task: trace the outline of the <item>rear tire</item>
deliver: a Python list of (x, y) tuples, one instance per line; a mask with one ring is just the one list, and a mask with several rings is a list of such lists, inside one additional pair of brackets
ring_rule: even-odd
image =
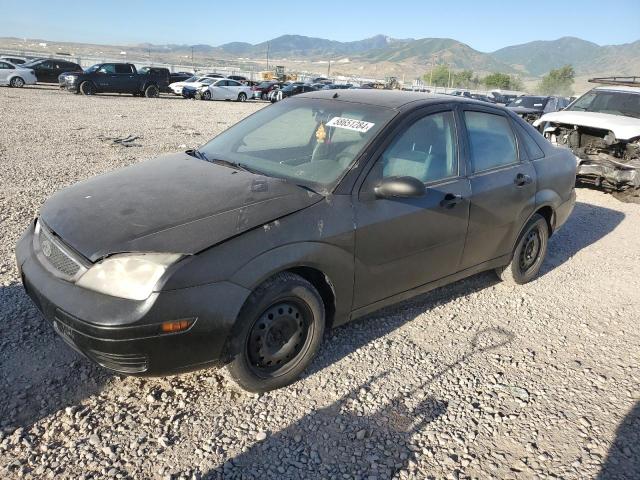
[(238, 95), (238, 99), (236, 99), (240, 102), (245, 102), (247, 99), (247, 95), (243, 92), (242, 92)]
[(92, 95), (95, 93), (95, 89), (92, 83), (88, 81), (85, 81), (81, 83), (79, 88), (80, 92), (84, 95)]
[(544, 261), (547, 252), (549, 232), (549, 228), (546, 219), (539, 214), (534, 214), (525, 227), (516, 245), (511, 262), (507, 265), (496, 269), (496, 272), (500, 279), (508, 283), (521, 285), (529, 282), (536, 278)]
[(325, 311), (323, 302), (318, 292), (312, 284), (300, 276), (284, 271), (267, 280), (249, 296), (238, 317), (236, 330), (233, 334), (236, 341), (235, 357), (227, 367), (228, 372), (235, 382), (244, 390), (258, 393), (284, 387), (294, 382), (313, 360), (322, 341), (325, 325)]
[(150, 85), (145, 88), (144, 92), (144, 96), (148, 98), (158, 98), (159, 96), (159, 90), (157, 86), (155, 85)]
[(20, 77), (13, 77), (10, 82), (10, 87), (17, 88), (21, 88), (25, 85), (25, 81)]

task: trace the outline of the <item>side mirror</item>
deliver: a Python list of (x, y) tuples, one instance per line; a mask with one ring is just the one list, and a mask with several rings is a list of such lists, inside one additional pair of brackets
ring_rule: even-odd
[(423, 182), (414, 177), (408, 176), (402, 176), (400, 177), (389, 177), (382, 180), (374, 189), (375, 193), (378, 198), (416, 198), (424, 196), (426, 193), (426, 188)]

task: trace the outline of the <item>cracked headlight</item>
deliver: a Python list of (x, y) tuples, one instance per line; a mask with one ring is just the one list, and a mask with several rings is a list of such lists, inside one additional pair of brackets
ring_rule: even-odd
[(146, 254), (119, 254), (105, 259), (89, 268), (89, 270), (80, 277), (76, 284), (84, 288), (112, 296), (134, 300), (145, 300), (152, 292), (154, 287), (170, 265), (176, 262), (181, 256), (180, 254), (162, 253), (150, 253)]

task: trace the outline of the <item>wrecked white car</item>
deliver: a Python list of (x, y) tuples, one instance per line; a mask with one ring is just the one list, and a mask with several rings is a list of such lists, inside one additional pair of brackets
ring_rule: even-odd
[(589, 80), (590, 82), (604, 84), (591, 90), (579, 98), (563, 111), (545, 114), (532, 124), (544, 132), (545, 136), (551, 143), (570, 148), (578, 158), (577, 176), (580, 181), (589, 182), (609, 190), (626, 191), (636, 196), (640, 193), (640, 77), (610, 77)]

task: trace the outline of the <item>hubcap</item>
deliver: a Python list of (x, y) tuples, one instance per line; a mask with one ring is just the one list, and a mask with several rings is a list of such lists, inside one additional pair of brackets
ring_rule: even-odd
[(276, 370), (286, 364), (297, 356), (304, 346), (309, 330), (308, 321), (301, 307), (291, 301), (285, 301), (274, 305), (268, 308), (255, 323), (250, 333), (248, 348), (249, 359), (252, 365), (263, 372), (268, 372)]
[(520, 268), (523, 273), (527, 272), (535, 263), (540, 253), (541, 241), (538, 229), (534, 229), (528, 233), (524, 239), (522, 248), (520, 254), (519, 264)]

